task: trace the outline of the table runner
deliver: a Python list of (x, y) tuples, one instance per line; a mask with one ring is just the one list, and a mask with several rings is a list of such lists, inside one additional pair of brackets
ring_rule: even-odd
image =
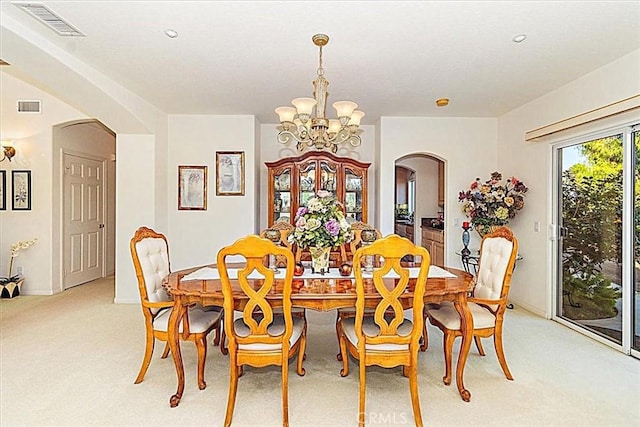
[[(220, 279), (218, 268), (204, 267), (182, 277), (180, 281), (199, 280), (213, 280)], [(331, 268), (329, 272), (325, 273), (324, 275), (311, 273), (310, 267), (306, 267), (302, 276), (295, 276), (294, 279), (354, 279), (353, 271), (349, 276), (341, 276), (337, 268)], [(437, 266), (431, 265), (429, 269), (428, 278), (455, 278), (455, 275)], [(418, 278), (419, 267), (412, 267), (408, 269), (410, 278)], [(260, 279), (264, 277), (255, 270), (248, 275), (248, 279)], [(284, 279), (285, 268), (279, 268), (275, 276), (276, 279)], [(228, 274), (230, 279), (237, 279), (237, 273), (238, 269), (228, 269)], [(384, 277), (397, 278), (400, 276), (392, 270)], [(364, 273), (362, 277), (371, 278), (371, 274)]]

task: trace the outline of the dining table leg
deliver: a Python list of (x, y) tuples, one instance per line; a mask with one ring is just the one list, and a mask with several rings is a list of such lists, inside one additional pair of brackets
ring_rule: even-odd
[(473, 319), (468, 307), (466, 294), (462, 293), (459, 294), (454, 302), (454, 306), (460, 317), (461, 325), (462, 340), (456, 370), (456, 384), (459, 392), (462, 398), (465, 402), (469, 402), (471, 399), (471, 392), (464, 387), (464, 369), (469, 353), (473, 336)]
[(168, 342), (174, 363), (176, 371), (178, 383), (176, 393), (170, 397), (170, 401), (169, 402), (171, 407), (176, 407), (179, 403), (184, 390), (184, 370), (179, 341), (179, 325), (183, 315), (184, 308), (180, 297), (176, 296), (174, 300), (174, 306), (170, 316), (167, 330), (168, 336)]

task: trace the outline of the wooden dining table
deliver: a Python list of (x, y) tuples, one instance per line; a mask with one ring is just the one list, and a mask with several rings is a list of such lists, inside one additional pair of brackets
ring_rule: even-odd
[[(215, 264), (197, 267), (172, 272), (163, 280), (163, 287), (173, 298), (174, 304), (168, 326), (169, 346), (175, 366), (178, 382), (176, 393), (170, 397), (170, 407), (178, 406), (183, 394), (185, 377), (179, 342), (179, 323), (187, 306), (197, 303), (203, 306), (223, 306), (223, 298), (221, 279), (183, 280), (185, 276), (207, 267), (215, 269)], [(425, 304), (452, 301), (461, 319), (462, 341), (456, 368), (456, 384), (460, 395), (464, 401), (470, 402), (471, 392), (464, 387), (463, 374), (473, 335), (473, 320), (467, 304), (467, 297), (472, 285), (473, 276), (463, 270), (447, 267), (441, 267), (456, 277), (428, 277), (424, 297)], [(354, 277), (328, 277), (308, 274), (301, 278), (294, 277), (292, 285), (292, 306), (320, 311), (326, 311), (342, 308), (354, 308), (356, 303), (356, 291)], [(366, 307), (374, 307), (380, 298), (373, 285), (366, 287)], [(405, 309), (411, 307), (414, 286), (411, 278), (408, 289), (400, 298)], [(273, 306), (280, 306), (282, 302), (282, 283), (267, 297)], [(242, 310), (247, 299), (240, 291), (238, 286), (234, 296), (236, 310)], [(261, 279), (253, 279), (254, 286), (257, 290), (261, 284)], [(385, 278), (389, 283), (389, 287), (393, 286), (395, 278)], [(446, 385), (450, 385), (451, 379), (444, 376), (443, 380)], [(407, 263), (407, 267), (415, 267), (419, 264)], [(239, 264), (230, 268), (241, 268), (244, 264)]]

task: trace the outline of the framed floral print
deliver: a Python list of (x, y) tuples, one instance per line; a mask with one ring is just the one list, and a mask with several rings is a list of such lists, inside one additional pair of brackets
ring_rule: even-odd
[(207, 166), (178, 166), (178, 210), (207, 210)]
[(0, 170), (0, 210), (5, 210), (7, 209), (6, 200), (6, 171), (2, 170), (1, 172)]
[(12, 210), (31, 210), (31, 171), (23, 170), (14, 170), (12, 173)]
[(216, 152), (216, 195), (235, 195), (244, 196), (245, 191), (244, 166), (244, 152)]

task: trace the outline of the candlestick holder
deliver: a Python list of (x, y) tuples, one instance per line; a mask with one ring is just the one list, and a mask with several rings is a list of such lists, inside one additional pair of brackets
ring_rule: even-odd
[[(280, 231), (276, 229), (270, 228), (265, 231), (265, 237), (270, 240), (276, 245), (280, 246), (281, 240), (281, 235)], [(273, 253), (268, 255), (269, 263), (268, 268), (272, 270), (275, 274), (279, 273), (277, 266), (277, 262), (276, 257)]]
[(468, 229), (469, 231), (470, 226), (468, 222), (464, 222), (462, 226), (463, 230), (462, 235), (462, 241), (464, 246), (461, 252), (462, 258), (463, 258), (463, 262), (468, 262), (469, 257), (471, 253), (471, 252), (468, 247), (470, 240), (470, 235)]

